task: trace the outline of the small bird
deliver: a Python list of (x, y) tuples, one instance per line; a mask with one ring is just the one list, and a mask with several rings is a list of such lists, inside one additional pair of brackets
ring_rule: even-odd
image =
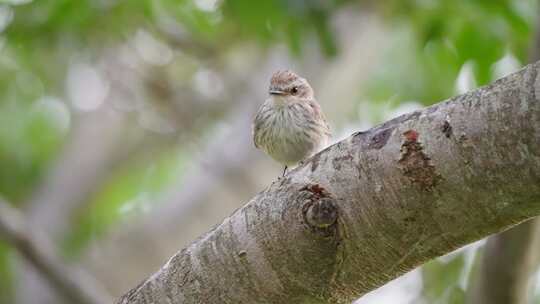
[(327, 122), (321, 110), (320, 106), (314, 98), (314, 91), (307, 81), (290, 70), (276, 71), (271, 77), (269, 89), (269, 96), (259, 109), (255, 117), (252, 130), (255, 147), (261, 149), (274, 159), (285, 166), (282, 176), (286, 174), (288, 166), (294, 165), (313, 155), (326, 145), (331, 133)]

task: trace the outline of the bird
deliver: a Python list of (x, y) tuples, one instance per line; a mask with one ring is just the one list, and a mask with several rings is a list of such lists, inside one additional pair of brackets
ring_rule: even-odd
[(281, 70), (274, 73), (271, 77), (268, 93), (268, 97), (260, 107), (254, 118), (252, 126), (252, 134), (255, 147), (262, 150), (276, 161), (285, 166), (282, 175), (286, 175), (288, 167), (300, 163), (325, 147), (331, 135), (329, 126), (320, 106), (315, 99), (314, 92), (308, 81), (290, 70)]

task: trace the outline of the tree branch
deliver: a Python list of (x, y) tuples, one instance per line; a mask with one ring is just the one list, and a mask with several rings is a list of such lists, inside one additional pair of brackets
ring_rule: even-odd
[[(477, 273), (473, 273), (474, 279), (467, 293), (467, 303), (476, 304), (524, 304), (529, 303), (529, 280), (538, 268), (540, 249), (540, 219), (535, 219), (519, 225), (507, 231), (491, 236), (487, 240)], [(529, 62), (535, 62), (540, 60), (540, 10), (538, 10), (536, 27), (529, 51)]]
[(262, 192), (213, 230), (171, 258), (159, 271), (122, 297), (118, 303), (342, 303), (349, 303), (356, 298), (427, 261), (471, 242), (540, 214), (540, 104), (539, 100), (540, 82), (537, 63), (487, 86), (420, 111), (399, 117), (365, 132), (359, 132), (319, 153)]
[(52, 244), (44, 237), (37, 232), (31, 229), (18, 211), (11, 207), (4, 201), (0, 199), (0, 237), (4, 238), (31, 264), (54, 286), (65, 299), (71, 303), (90, 304), (102, 304), (111, 302), (111, 298), (97, 283), (80, 271), (72, 267), (69, 267), (62, 263), (54, 252)]

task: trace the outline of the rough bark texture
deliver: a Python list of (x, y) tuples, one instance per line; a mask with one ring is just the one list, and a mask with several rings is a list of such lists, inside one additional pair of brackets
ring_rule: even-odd
[[(487, 240), (477, 273), (473, 273), (473, 279), (470, 287), (467, 292), (467, 303), (474, 304), (525, 304), (530, 302), (530, 294), (529, 289), (533, 284), (528, 283), (538, 268), (540, 249), (540, 219), (537, 218), (517, 226), (507, 231), (491, 236)], [(529, 62), (535, 62), (540, 60), (540, 9), (537, 13), (537, 22), (535, 31), (529, 51)]]
[(365, 132), (359, 132), (319, 153), (262, 192), (211, 231), (174, 256), (156, 273), (122, 297), (118, 303), (348, 303), (375, 288), (429, 260), (471, 242), (540, 214), (540, 81), (537, 63), (490, 85), (431, 107), (402, 116)]

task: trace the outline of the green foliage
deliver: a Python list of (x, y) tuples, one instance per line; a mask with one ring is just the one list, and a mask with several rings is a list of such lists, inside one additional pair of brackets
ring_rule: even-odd
[[(113, 1), (73, 0), (37, 1), (18, 6), (16, 0), (0, 0), (14, 14), (11, 23), (0, 35), (0, 194), (17, 204), (32, 194), (35, 186), (55, 158), (69, 134), (50, 113), (39, 108), (39, 101), (45, 96), (64, 96), (67, 65), (72, 58), (82, 57), (91, 61), (99, 57), (102, 51), (128, 41), (134, 32), (143, 28), (172, 46), (178, 37), (167, 32), (171, 29), (192, 44), (215, 50), (214, 54), (226, 53), (228, 48), (250, 40), (264, 48), (279, 43), (286, 44), (293, 55), (300, 56), (311, 39), (316, 39), (327, 58), (338, 54), (338, 44), (330, 22), (334, 13), (350, 1), (342, 0), (265, 0), (261, 1), (239, 0), (220, 0), (218, 9), (203, 9), (195, 0)], [(507, 53), (514, 55), (522, 64), (526, 62), (537, 10), (535, 0), (392, 0), (375, 3), (369, 8), (386, 17), (391, 45), (382, 51), (383, 64), (373, 72), (363, 92), (363, 98), (386, 104), (396, 105), (404, 101), (418, 101), (428, 105), (454, 95), (456, 79), (465, 63), (471, 64), (477, 85), (482, 85), (493, 80), (493, 64)], [(146, 159), (131, 160), (103, 182), (103, 187), (73, 221), (73, 229), (63, 245), (65, 254), (75, 259), (92, 238), (98, 238), (113, 225), (117, 224), (126, 216), (145, 212), (171, 182), (176, 181), (189, 157), (174, 151), (165, 151)], [(421, 269), (424, 281), (423, 298), (429, 303), (464, 304), (464, 292), (459, 284), (465, 270), (464, 255), (458, 254), (447, 262), (433, 261)], [(0, 243), (0, 302), (10, 303), (9, 295), (11, 275), (8, 247)], [(202, 60), (195, 51), (193, 64), (198, 65)]]
[[(38, 2), (16, 5), (17, 1), (3, 1), (9, 6), (3, 6), (13, 17), (8, 27), (1, 33), (0, 54), (0, 169), (0, 192), (14, 202), (22, 201), (30, 195), (36, 184), (54, 159), (67, 136), (66, 130), (59, 128), (55, 119), (46, 113), (35, 109), (42, 96), (63, 96), (65, 92), (66, 64), (74, 55), (92, 60), (104, 49), (126, 41), (137, 29), (144, 28), (165, 39), (169, 39), (163, 28), (165, 22), (173, 22), (194, 43), (200, 43), (223, 51), (230, 45), (243, 40), (256, 40), (267, 46), (277, 41), (286, 41), (294, 53), (299, 54), (307, 36), (313, 34), (318, 38), (325, 53), (330, 56), (338, 52), (328, 21), (333, 11), (341, 2), (284, 1), (274, 0), (257, 2), (238, 0), (225, 1), (218, 10), (203, 10), (192, 0), (122, 1), (108, 3), (89, 0), (76, 1), (60, 0), (61, 1)], [(141, 181), (144, 169), (132, 166), (105, 184), (105, 188), (81, 217), (66, 246), (68, 252), (81, 250), (90, 237), (101, 234), (109, 226), (120, 218), (118, 210), (127, 202), (143, 195), (155, 195), (172, 177), (168, 175), (178, 167), (164, 168), (158, 164), (159, 170), (152, 177), (159, 185), (146, 185)], [(159, 179), (164, 174), (168, 176), (167, 180)]]
[(225, 28), (221, 27), (223, 21), (219, 19), (219, 11), (205, 11), (198, 8), (193, 1), (185, 0), (178, 1), (176, 0), (160, 0), (152, 3), (151, 9), (153, 19), (158, 20), (166, 16), (174, 19), (187, 29), (193, 39), (198, 39), (203, 40), (207, 43), (212, 43), (212, 40), (219, 39), (219, 34), (223, 34)]
[[(255, 39), (267, 45), (280, 40), (287, 41), (292, 51), (299, 54), (308, 34), (313, 32), (317, 36), (325, 53), (331, 55), (336, 54), (336, 46), (328, 20), (333, 9), (337, 8), (341, 1), (287, 1), (273, 0), (256, 2), (240, 0), (224, 1), (220, 10), (204, 11), (191, 0), (123, 1), (109, 3), (86, 0), (77, 1), (61, 0), (4, 6), (13, 15), (13, 19), (0, 38), (4, 42), (0, 48), (0, 164), (0, 192), (11, 200), (19, 201), (27, 196), (55, 156), (62, 144), (66, 134), (57, 128), (51, 118), (33, 110), (38, 99), (44, 95), (59, 96), (64, 95), (64, 82), (66, 75), (66, 61), (75, 56), (93, 57), (100, 51), (126, 39), (139, 28), (146, 28), (159, 35), (164, 20), (172, 20), (189, 35), (189, 39), (222, 49), (240, 40)], [(17, 1), (3, 1), (7, 4), (17, 4)]]
[(447, 291), (442, 298), (437, 301), (437, 303), (446, 304), (464, 304), (466, 299), (466, 295), (464, 290), (461, 288), (457, 286), (451, 286)]
[(422, 267), (423, 287), (423, 297), (427, 303), (442, 304), (460, 304), (464, 303), (464, 292), (459, 285), (459, 282), (465, 269), (465, 258), (463, 254), (458, 254), (445, 263), (439, 259), (430, 262)]
[(318, 39), (324, 53), (329, 56), (335, 55), (337, 51), (336, 42), (329, 25), (329, 21), (330, 13), (338, 7), (343, 1), (315, 1), (295, 0), (291, 1), (277, 0), (249, 1), (251, 0), (229, 0), (224, 2), (223, 7), (224, 15), (240, 25), (240, 31), (247, 37), (251, 36), (266, 44), (277, 41), (286, 41), (294, 54), (299, 55), (302, 51), (302, 46), (306, 39), (310, 34), (314, 33)]
[(46, 112), (36, 111), (32, 104), (20, 103), (12, 101), (0, 103), (0, 169), (0, 193), (13, 202), (17, 202), (26, 197), (47, 166), (48, 162), (54, 158), (63, 139), (62, 132), (57, 127), (52, 119)]
[(493, 80), (493, 64), (508, 52), (516, 56), (523, 65), (527, 60), (527, 55), (536, 17), (536, 2), (531, 0), (525, 1), (514, 1), (510, 0), (498, 1), (440, 0), (406, 1), (388, 1), (381, 9), (385, 11), (390, 24), (399, 28), (394, 43), (385, 57), (389, 60), (376, 74), (368, 86), (366, 95), (372, 99), (381, 101), (392, 97), (400, 101), (417, 100), (425, 104), (431, 104), (455, 94), (453, 90), (455, 81), (462, 66), (467, 62), (471, 62), (476, 82), (481, 86)]
[[(151, 11), (151, 1), (120, 1), (108, 4), (89, 0), (72, 1), (68, 0), (59, 0), (16, 6), (12, 7), (16, 17), (5, 33), (12, 44), (26, 46), (31, 45), (35, 47), (57, 46), (56, 44), (63, 44), (70, 43), (69, 47), (86, 46), (100, 46), (95, 42), (114, 41), (144, 25)], [(53, 52), (46, 55), (54, 55)]]
[(13, 297), (11, 285), (12, 285), (12, 269), (10, 259), (11, 251), (10, 247), (6, 244), (0, 241), (0, 303), (13, 303)]
[(455, 81), (461, 65), (457, 64), (458, 58), (452, 49), (442, 44), (430, 43), (422, 49), (418, 49), (413, 35), (410, 30), (404, 29), (393, 33), (392, 45), (385, 52), (383, 57), (387, 58), (382, 67), (378, 68), (370, 78), (363, 93), (371, 99), (377, 101), (386, 101), (391, 100), (397, 104), (406, 101), (416, 100), (428, 105), (454, 94)]

